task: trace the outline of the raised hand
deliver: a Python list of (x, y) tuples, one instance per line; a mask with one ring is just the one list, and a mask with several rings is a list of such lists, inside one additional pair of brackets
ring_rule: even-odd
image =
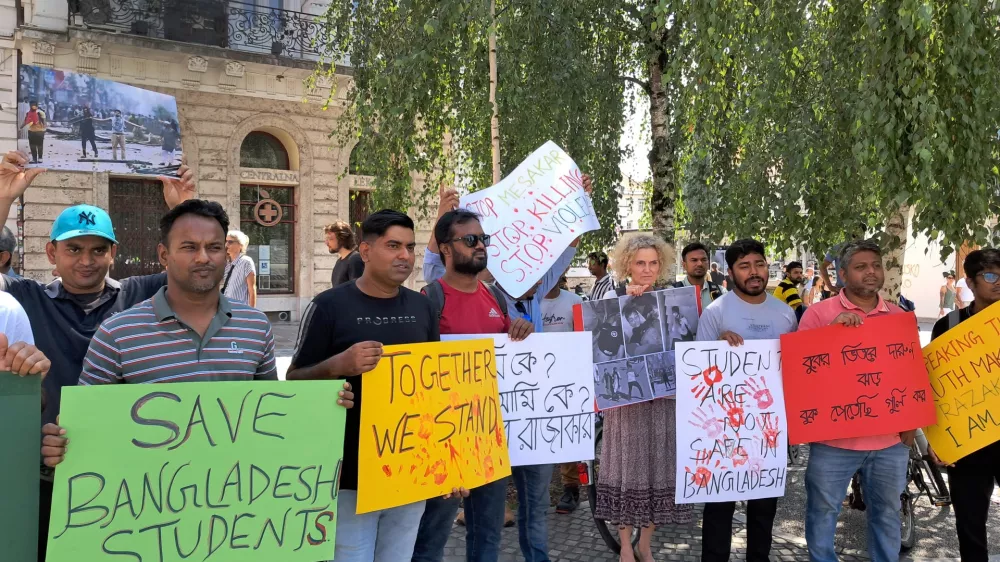
[(196, 186), (193, 171), (183, 161), (178, 170), (178, 177), (164, 176), (157, 177), (163, 184), (163, 193), (164, 199), (170, 209), (172, 209), (183, 202), (196, 197)]
[(448, 212), (457, 208), (459, 204), (459, 196), (457, 190), (442, 182), (439, 187), (439, 210), (438, 215), (439, 217)]
[(29, 162), (27, 153), (17, 151), (9, 151), (4, 156), (0, 165), (0, 200), (13, 202), (24, 193), (35, 177), (44, 172), (42, 168), (24, 169)]

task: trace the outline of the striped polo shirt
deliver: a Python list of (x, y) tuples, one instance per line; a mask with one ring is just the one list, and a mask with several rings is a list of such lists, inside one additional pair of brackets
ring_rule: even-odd
[(106, 320), (95, 334), (85, 358), (79, 384), (90, 385), (113, 383), (150, 383), (171, 382), (277, 380), (273, 338), (270, 324), (263, 312), (245, 305), (232, 302), (221, 294), (217, 312), (203, 337), (176, 317), (165, 298), (168, 287), (163, 287), (151, 298)]

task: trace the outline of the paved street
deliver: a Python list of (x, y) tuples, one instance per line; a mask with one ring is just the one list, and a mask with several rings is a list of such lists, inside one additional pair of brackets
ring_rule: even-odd
[[(557, 516), (551, 508), (548, 515), (550, 556), (554, 562), (571, 561), (616, 561), (617, 557), (604, 544), (591, 517), (588, 504), (584, 501), (574, 514)], [(774, 529), (775, 537), (771, 560), (788, 561), (808, 560), (804, 536), (805, 493), (804, 486), (806, 451), (798, 465), (790, 468), (785, 497), (780, 501)], [(933, 507), (923, 496), (915, 504), (917, 545), (903, 560), (926, 562), (959, 560), (953, 509)], [(688, 526), (657, 528), (653, 544), (658, 561), (699, 561), (701, 552), (700, 520)], [(839, 518), (836, 542), (842, 561), (867, 560), (865, 513), (845, 509)], [(277, 324), (274, 328), (278, 353), (279, 372), (283, 375), (289, 363), (297, 328), (296, 324)], [(1000, 562), (1000, 488), (994, 494), (989, 523), (991, 562)], [(500, 562), (524, 561), (519, 552), (516, 527), (504, 529)], [(446, 562), (464, 561), (465, 541), (465, 527), (455, 526), (446, 549)], [(741, 507), (734, 519), (733, 559), (744, 559), (746, 538)], [(921, 339), (925, 345), (929, 339), (930, 322), (921, 322)]]

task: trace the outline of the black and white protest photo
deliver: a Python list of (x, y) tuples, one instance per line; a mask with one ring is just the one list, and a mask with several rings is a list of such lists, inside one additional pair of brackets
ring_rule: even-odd
[(628, 296), (620, 298), (622, 313), (626, 353), (628, 357), (635, 357), (664, 351), (664, 341), (656, 293), (647, 293), (637, 297)]
[(622, 316), (619, 299), (603, 299), (582, 303), (583, 330), (592, 332), (593, 338), (593, 360), (595, 364), (611, 361), (625, 357), (624, 340), (622, 329)]
[(173, 96), (70, 71), (21, 64), (19, 71), (17, 118), (18, 130), (18, 149), (30, 156), (29, 166), (58, 170), (150, 175), (176, 175), (182, 161), (181, 136), (176, 100)]
[(653, 390), (650, 385), (650, 379), (645, 357), (608, 362), (603, 364), (595, 364), (594, 368), (595, 378), (595, 392), (599, 410), (645, 401), (654, 398)]
[(678, 342), (690, 342), (695, 340), (699, 318), (696, 289), (692, 287), (682, 287), (655, 292), (659, 314), (662, 319), (666, 343), (665, 350), (670, 351), (674, 350)]
[(646, 365), (650, 382), (652, 386), (652, 392), (655, 397), (661, 397), (672, 396), (676, 394), (675, 364), (675, 351), (668, 351), (646, 356)]

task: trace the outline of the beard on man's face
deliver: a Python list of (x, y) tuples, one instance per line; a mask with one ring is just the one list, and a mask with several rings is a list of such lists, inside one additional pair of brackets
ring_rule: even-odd
[[(741, 282), (738, 278), (734, 277), (733, 280), (739, 290), (749, 296), (758, 296), (762, 294), (766, 291), (767, 283), (761, 276), (754, 275)], [(752, 284), (755, 286), (752, 289), (747, 286)]]
[(456, 254), (453, 254), (452, 259), (454, 262), (454, 268), (456, 272), (465, 275), (477, 275), (487, 267), (487, 256), (485, 251), (480, 252), (474, 252), (473, 255), (468, 257)]

